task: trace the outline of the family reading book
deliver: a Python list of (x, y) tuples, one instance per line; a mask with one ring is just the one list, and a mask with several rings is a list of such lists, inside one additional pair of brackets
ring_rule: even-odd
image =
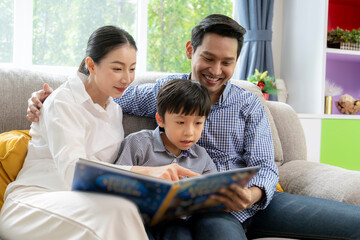
[(203, 175), (174, 182), (128, 171), (121, 169), (116, 165), (83, 159), (79, 159), (76, 165), (72, 188), (72, 190), (87, 191), (115, 194), (131, 200), (137, 205), (144, 218), (150, 225), (154, 225), (163, 220), (189, 215), (199, 212), (208, 211), (219, 211), (224, 210), (224, 206), (218, 202), (211, 199), (209, 196), (218, 193), (220, 188), (235, 183), (246, 185), (261, 167), (251, 167), (235, 169), (229, 171)]

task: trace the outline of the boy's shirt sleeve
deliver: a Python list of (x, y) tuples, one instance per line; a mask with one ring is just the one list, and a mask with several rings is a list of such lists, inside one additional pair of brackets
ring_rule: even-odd
[(120, 154), (118, 159), (116, 162), (117, 165), (133, 166), (142, 165), (139, 161), (143, 159), (141, 150), (140, 143), (137, 138), (136, 133), (126, 137), (121, 144), (119, 152)]
[(203, 174), (215, 173), (218, 172), (217, 168), (215, 164), (211, 158), (207, 153), (205, 149), (204, 148), (205, 155), (204, 153), (205, 158), (200, 161), (206, 161), (206, 164), (204, 169), (202, 173)]

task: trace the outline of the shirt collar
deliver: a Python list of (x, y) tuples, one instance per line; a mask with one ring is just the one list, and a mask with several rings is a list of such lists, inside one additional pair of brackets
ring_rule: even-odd
[[(101, 111), (105, 111), (100, 105), (96, 104), (94, 104), (90, 96), (86, 90), (84, 84), (88, 77), (88, 76), (82, 73), (78, 72), (76, 73), (78, 74), (70, 76), (68, 80), (71, 89), (76, 103), (81, 104), (88, 101), (96, 108), (100, 110)], [(106, 104), (108, 106), (113, 103), (112, 102), (110, 96)]]
[[(162, 140), (160, 135), (162, 132), (160, 131), (160, 127), (158, 126), (153, 132), (153, 140), (154, 152), (166, 152), (173, 155), (173, 154), (167, 150)], [(177, 157), (182, 157), (182, 156), (186, 157), (190, 157), (191, 156), (197, 158), (198, 156), (193, 149), (193, 145), (190, 149), (186, 150), (182, 150), (181, 154)]]
[(229, 81), (225, 83), (225, 87), (217, 103), (220, 105), (222, 105), (227, 98), (229, 94), (231, 86), (230, 79)]

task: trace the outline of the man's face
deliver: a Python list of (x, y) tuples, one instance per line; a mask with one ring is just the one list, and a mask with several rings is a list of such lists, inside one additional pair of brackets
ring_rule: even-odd
[(191, 64), (192, 72), (191, 79), (198, 81), (207, 88), (211, 96), (212, 103), (215, 103), (219, 98), (223, 91), (225, 83), (229, 81), (233, 74), (236, 66), (238, 44), (236, 38), (224, 37), (214, 33), (207, 33), (204, 37), (201, 45), (198, 46), (195, 53), (193, 52), (193, 48), (190, 41), (186, 44), (186, 53), (188, 58), (191, 59)]

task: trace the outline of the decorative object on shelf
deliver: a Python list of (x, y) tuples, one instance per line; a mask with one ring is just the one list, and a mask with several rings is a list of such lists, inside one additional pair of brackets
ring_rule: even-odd
[(324, 113), (327, 114), (332, 114), (332, 108), (333, 96), (337, 96), (343, 93), (343, 88), (330, 81), (326, 80), (325, 83), (325, 108)]
[(342, 28), (337, 27), (337, 29), (333, 29), (327, 33), (327, 46), (330, 48), (338, 48), (346, 50), (353, 50), (360, 51), (360, 28), (358, 29), (354, 29), (351, 31), (347, 30), (343, 30)]
[(347, 50), (360, 51), (360, 43), (345, 43), (341, 42), (340, 45), (340, 49)]
[(335, 104), (339, 111), (344, 114), (357, 114), (360, 110), (360, 100), (354, 99), (351, 95), (347, 94), (345, 94), (340, 97), (339, 101), (335, 102)]
[(333, 97), (331, 96), (325, 96), (325, 106), (324, 113), (327, 114), (332, 114), (332, 107)]
[(261, 73), (257, 70), (259, 69), (255, 69), (255, 73), (248, 78), (248, 81), (258, 86), (261, 90), (263, 94), (265, 99), (268, 100), (269, 96), (269, 94), (276, 94), (279, 92), (278, 91), (274, 82), (274, 77), (267, 76), (268, 71), (263, 71), (265, 72)]

